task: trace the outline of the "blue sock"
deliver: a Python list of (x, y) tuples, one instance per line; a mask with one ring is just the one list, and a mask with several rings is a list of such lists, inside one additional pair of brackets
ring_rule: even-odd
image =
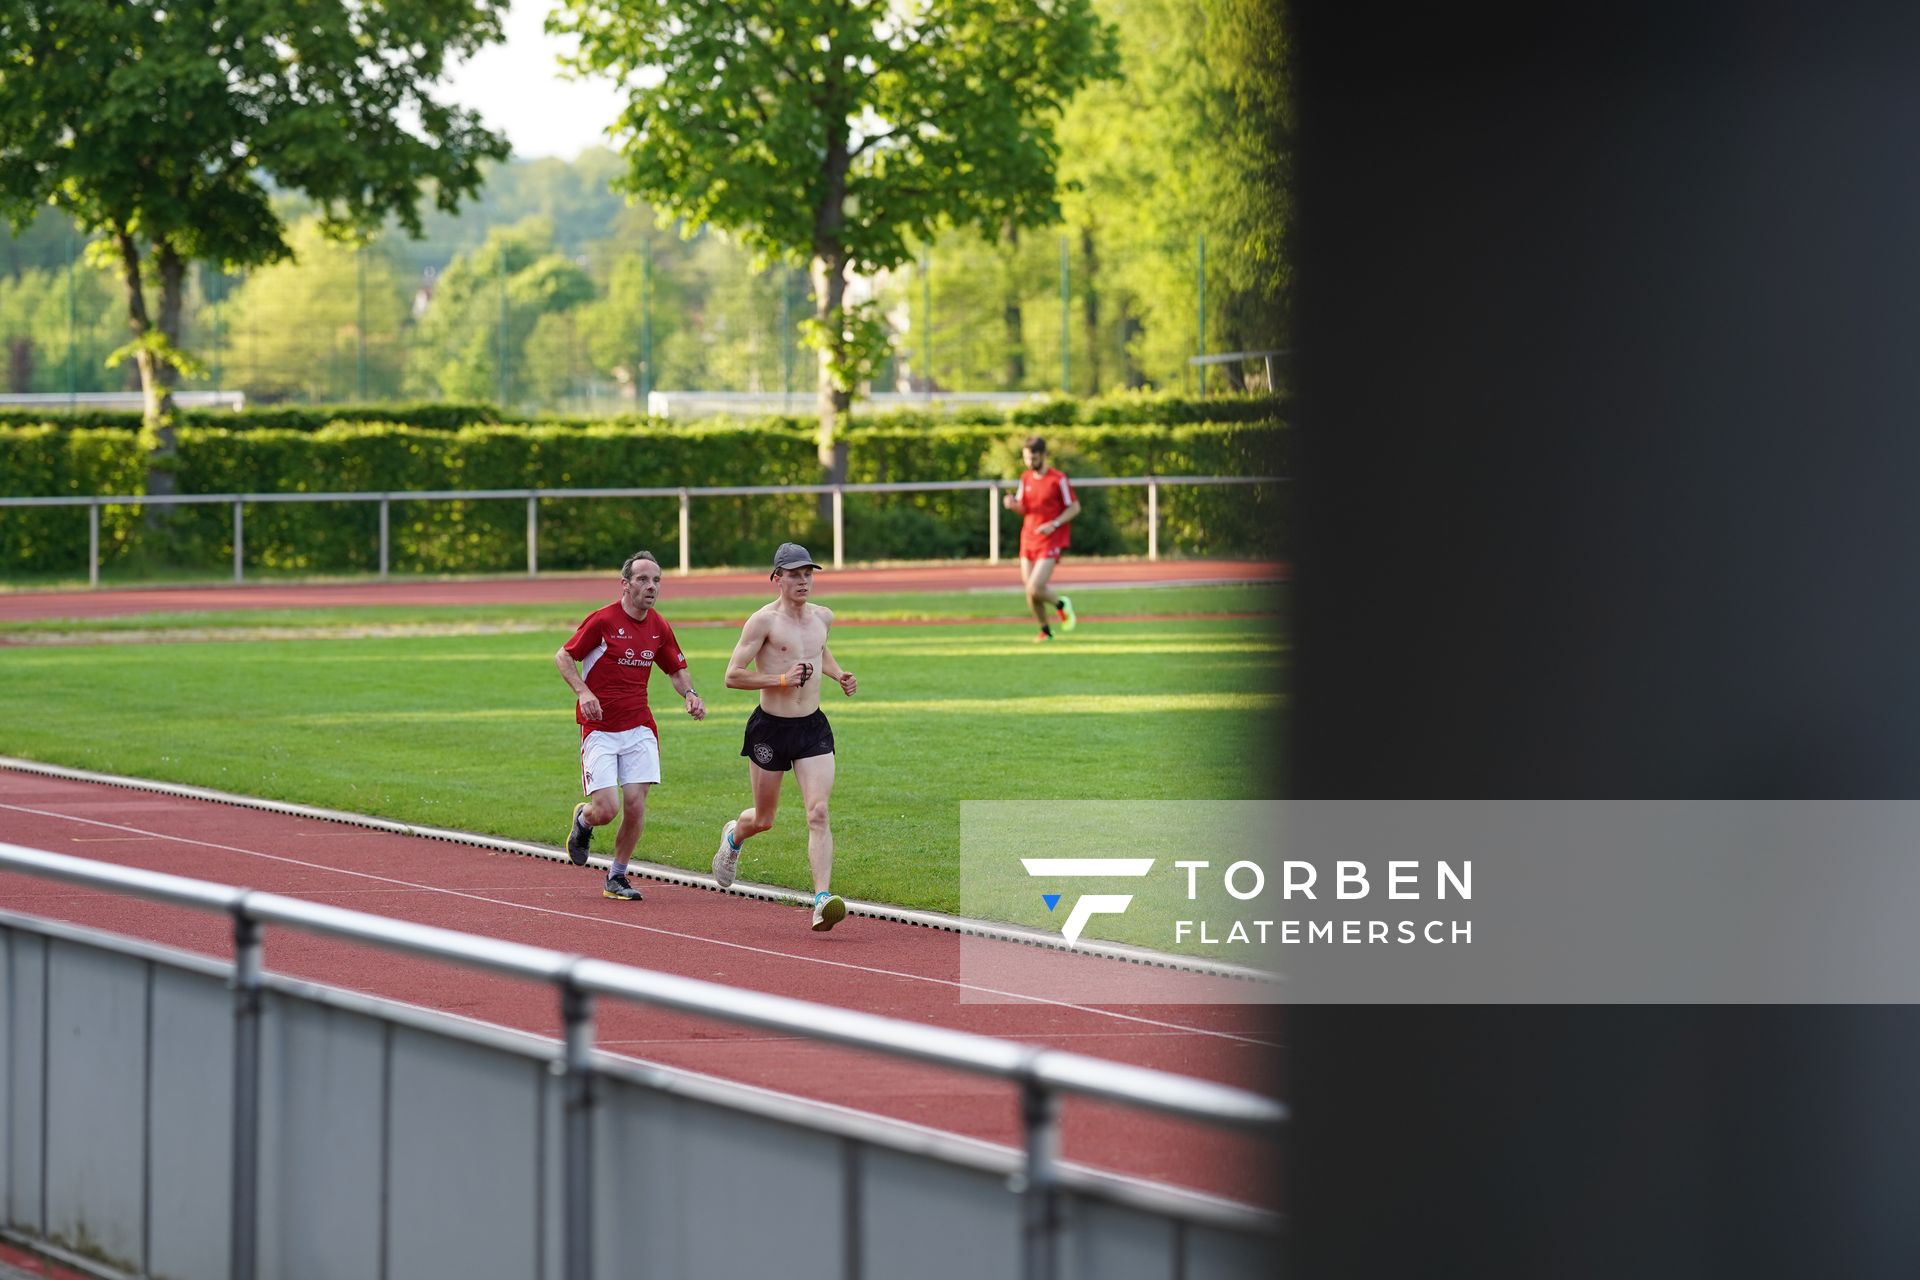
[(727, 834), (728, 843), (731, 849), (737, 852), (742, 847), (736, 839), (734, 830), (730, 829)]
[(826, 890), (822, 890), (817, 892), (814, 900), (816, 904), (830, 896), (830, 891)]

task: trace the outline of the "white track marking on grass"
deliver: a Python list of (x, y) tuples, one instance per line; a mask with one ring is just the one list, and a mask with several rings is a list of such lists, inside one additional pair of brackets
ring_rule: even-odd
[(0, 809), (131, 833), (182, 844), (214, 849), (396, 886), (406, 889), (477, 901), (523, 911), (614, 926), (756, 954), (971, 991), (1007, 999), (1057, 1007), (1092, 1015), (1265, 1047), (1278, 1047), (1274, 1042), (1217, 1030), (1207, 1029), (958, 981), (771, 949), (571, 911), (532, 905), (308, 861), (246, 848), (1, 802)]

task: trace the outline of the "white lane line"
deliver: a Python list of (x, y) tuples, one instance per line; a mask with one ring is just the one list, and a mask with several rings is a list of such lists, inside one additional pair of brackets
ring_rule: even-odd
[[(112, 787), (144, 794), (197, 800), (325, 823), (454, 843), (464, 846), (564, 863), (565, 851), (554, 847), (225, 792), (204, 788), (94, 772), (0, 756), (0, 770)], [(1121, 943), (1089, 942), (1083, 938), (1077, 947), (1069, 947), (1059, 934), (1014, 925), (854, 899), (848, 901), (850, 915), (933, 929), (966, 937), (983, 937), (1091, 957), (1253, 983), (1269, 989), (1280, 980), (1278, 975), (1247, 967)], [(636, 859), (633, 865), (647, 879), (763, 901), (811, 906), (811, 895), (777, 887), (738, 880), (729, 890), (719, 890), (706, 873)], [(118, 814), (158, 807), (139, 803), (113, 806)], [(595, 854), (588, 865), (605, 867), (608, 859)]]
[[(830, 1050), (840, 1047), (801, 1036), (716, 1036), (613, 1038), (595, 1040), (596, 1047), (603, 1048), (625, 1045), (696, 1045), (725, 1049), (736, 1045), (752, 1043), (776, 1043), (814, 1046)], [(1058, 1040), (1147, 1040), (1176, 1038), (1185, 1033), (1165, 1030), (1115, 1031), (1093, 1032), (1059, 1032), (1033, 1033), (992, 1032), (995, 1038), (1012, 1041), (1048, 1043)]]
[(424, 892), (441, 894), (529, 912), (637, 930), (642, 932), (788, 960), (954, 988), (1007, 999), (1057, 1007), (1090, 1015), (1273, 1048), (1271, 1041), (1177, 1023), (947, 979), (782, 951), (592, 915), (538, 906), (365, 872), (355, 871), (251, 849), (1, 802), (1, 809), (238, 854)]

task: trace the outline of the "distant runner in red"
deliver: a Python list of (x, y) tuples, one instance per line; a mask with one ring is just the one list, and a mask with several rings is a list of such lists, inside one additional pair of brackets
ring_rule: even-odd
[(576, 718), (582, 730), (581, 758), (583, 791), (589, 800), (576, 806), (566, 845), (573, 864), (587, 863), (593, 827), (605, 825), (623, 814), (603, 892), (606, 898), (637, 901), (643, 897), (626, 874), (643, 825), (648, 788), (662, 779), (656, 727), (647, 702), (647, 680), (656, 665), (664, 670), (693, 720), (703, 720), (706, 710), (687, 673), (688, 664), (670, 626), (653, 608), (662, 580), (661, 567), (649, 551), (639, 551), (623, 563), (621, 598), (587, 616), (569, 641), (554, 654), (558, 671), (577, 697)]
[(1063, 631), (1072, 631), (1078, 622), (1069, 598), (1054, 592), (1048, 583), (1063, 551), (1071, 544), (1069, 523), (1082, 511), (1066, 475), (1048, 464), (1044, 439), (1037, 435), (1027, 438), (1021, 454), (1028, 470), (1022, 474), (1018, 488), (1003, 500), (1007, 509), (1024, 515), (1020, 539), (1020, 565), (1027, 602), (1040, 626), (1036, 642), (1048, 642), (1054, 637), (1048, 615), (1049, 607), (1054, 611)]

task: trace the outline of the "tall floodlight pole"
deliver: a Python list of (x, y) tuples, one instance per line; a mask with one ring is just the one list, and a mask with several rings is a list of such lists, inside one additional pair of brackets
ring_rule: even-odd
[(68, 326), (67, 361), (67, 385), (70, 411), (74, 410), (77, 400), (76, 360), (77, 352), (77, 309), (76, 286), (77, 231), (70, 226), (68, 241), (69, 245), (69, 257), (67, 274)]
[(1070, 284), (1069, 236), (1063, 232), (1060, 238), (1060, 325), (1061, 347), (1061, 392), (1063, 396), (1071, 394), (1070, 383)]
[(781, 331), (782, 339), (783, 387), (783, 410), (791, 413), (791, 404), (794, 361), (793, 326), (791, 315), (793, 271), (790, 265), (782, 264)]
[(643, 243), (642, 349), (641, 354), (642, 374), (641, 381), (642, 413), (648, 412), (647, 406), (654, 387), (654, 377), (652, 343), (652, 321), (653, 299), (651, 236), (647, 235)]
[[(1205, 322), (1205, 264), (1204, 233), (1199, 233), (1197, 241), (1197, 355), (1206, 356)], [(1206, 387), (1206, 365), (1197, 365), (1200, 394), (1204, 395)]]
[(358, 399), (363, 403), (368, 399), (366, 341), (366, 250), (363, 244), (357, 254), (356, 388)]
[[(222, 311), (220, 303), (224, 301), (226, 290), (222, 288), (219, 299), (212, 299), (210, 290), (206, 291), (209, 298), (211, 319), (212, 369), (212, 390), (220, 392), (223, 379), (221, 339)], [(203, 283), (207, 277), (203, 273)], [(216, 272), (216, 279), (220, 278)]]
[(508, 391), (507, 354), (507, 256), (505, 243), (501, 245), (498, 273), (498, 313), (496, 355), (498, 367), (497, 382), (497, 398), (501, 411), (506, 412)]

